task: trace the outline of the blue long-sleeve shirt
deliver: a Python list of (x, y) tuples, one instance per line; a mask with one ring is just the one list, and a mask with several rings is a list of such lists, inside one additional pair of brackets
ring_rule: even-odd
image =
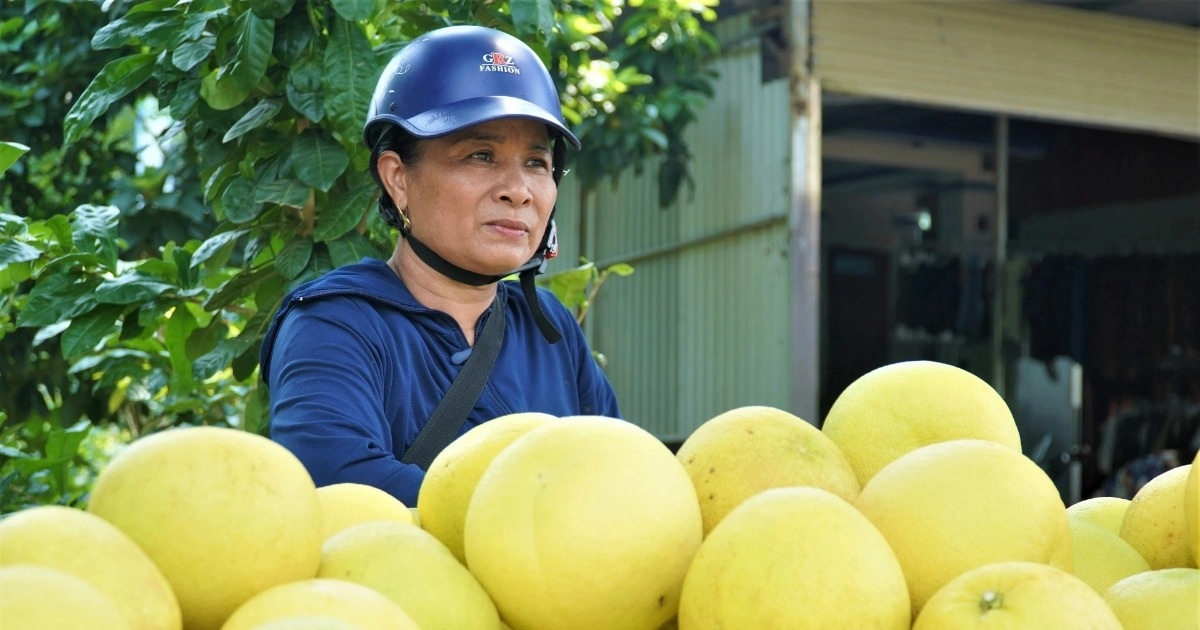
[[(318, 486), (354, 481), (380, 488), (413, 507), (426, 472), (419, 467), (398, 460), (424, 426), (469, 355), (466, 338), (450, 315), (421, 305), (383, 261), (369, 259), (333, 271), (292, 291), (285, 299), (266, 334), (260, 356), (261, 373), (270, 390), (270, 437), (293, 452), (304, 464)], [(548, 290), (538, 289), (544, 311), (564, 337), (559, 343), (549, 344), (540, 332), (517, 283), (500, 282), (497, 290), (507, 291), (504, 340), (488, 382), (459, 434), (481, 423), (509, 413), (536, 411), (558, 416), (597, 415), (620, 418), (613, 388), (594, 360), (575, 318)], [(477, 324), (477, 336), (490, 312), (490, 307)]]

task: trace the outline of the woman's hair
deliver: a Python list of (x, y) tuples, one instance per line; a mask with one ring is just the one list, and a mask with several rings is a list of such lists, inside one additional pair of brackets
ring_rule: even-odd
[(378, 159), (384, 151), (394, 151), (406, 166), (411, 166), (417, 163), (423, 155), (423, 141), (393, 124), (386, 127), (375, 144), (370, 157), (369, 171), (381, 191), (378, 202), (378, 210), (385, 223), (393, 228), (400, 229), (402, 224), (399, 210), (385, 188), (378, 172)]

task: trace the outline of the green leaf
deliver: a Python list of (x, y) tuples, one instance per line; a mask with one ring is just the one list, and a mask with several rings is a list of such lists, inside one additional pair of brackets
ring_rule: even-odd
[(226, 133), (223, 137), (222, 142), (229, 142), (252, 130), (270, 122), (283, 106), (283, 100), (276, 98), (269, 98), (261, 101), (238, 120)]
[(211, 35), (204, 35), (197, 40), (184, 42), (173, 50), (171, 58), (172, 64), (178, 69), (185, 72), (189, 71), (208, 56), (216, 47), (216, 38)]
[(313, 240), (320, 242), (330, 241), (345, 234), (354, 228), (362, 219), (375, 195), (376, 187), (372, 182), (360, 184), (350, 191), (337, 196), (337, 202), (319, 209), (317, 217), (317, 223), (313, 233)]
[(297, 237), (291, 240), (277, 255), (274, 262), (276, 270), (286, 279), (292, 279), (299, 275), (307, 266), (313, 252), (313, 240), (306, 238)]
[(301, 57), (311, 54), (318, 58), (320, 54), (319, 46), (323, 39), (318, 40), (318, 49), (314, 51), (309, 51), (309, 46), (313, 41), (313, 32), (314, 26), (304, 11), (296, 11), (278, 20), (275, 38), (275, 58), (281, 60), (290, 60), (293, 64), (299, 62)]
[(245, 405), (242, 423), (242, 428), (248, 432), (265, 435), (269, 420), (269, 397), (266, 387), (260, 386), (254, 388), (249, 396), (244, 399)]
[(147, 301), (173, 288), (170, 284), (162, 282), (160, 279), (145, 275), (137, 271), (132, 271), (110, 279), (104, 280), (96, 289), (96, 301), (103, 304), (133, 304)]
[(116, 323), (123, 310), (121, 306), (109, 305), (101, 305), (91, 311), (73, 319), (69, 327), (63, 332), (61, 342), (61, 352), (65, 358), (70, 359), (80, 356), (96, 348), (105, 337), (116, 332)]
[(365, 257), (378, 255), (378, 252), (365, 237), (357, 232), (351, 232), (336, 240), (328, 242), (327, 246), (333, 265), (338, 267), (359, 262)]
[(624, 263), (618, 263), (610, 266), (605, 269), (605, 273), (612, 273), (624, 277), (628, 276), (634, 273), (634, 269), (631, 265)]
[(669, 140), (665, 134), (660, 130), (650, 127), (646, 127), (641, 130), (641, 135), (652, 144), (660, 150), (665, 151), (667, 150), (669, 144)]
[(261, 347), (261, 338), (259, 338), (245, 348), (231, 363), (232, 372), (235, 379), (242, 381), (249, 379), (253, 374), (258, 365), (259, 351)]
[(91, 41), (92, 48), (96, 50), (116, 49), (128, 45), (144, 45), (156, 49), (169, 47), (177, 37), (182, 25), (178, 11), (174, 10), (157, 12), (143, 12), (131, 13), (106, 25), (96, 32)]
[[(228, 14), (229, 6), (222, 6), (212, 10), (188, 13), (178, 39), (174, 44), (181, 45), (189, 41), (193, 41), (204, 37), (208, 24), (213, 18)], [(187, 6), (186, 11), (199, 7), (201, 3), (193, 2)]]
[(229, 366), (236, 357), (240, 356), (256, 341), (248, 335), (221, 340), (214, 349), (197, 359), (192, 366), (193, 376), (199, 380), (206, 379)]
[(324, 102), (323, 95), (319, 92), (300, 92), (289, 82), (285, 88), (287, 98), (290, 105), (300, 114), (312, 122), (320, 122), (325, 116)]
[(554, 30), (556, 15), (553, 0), (512, 0), (509, 4), (513, 22), (519, 35), (548, 35)]
[[(14, 263), (8, 264), (0, 265), (0, 291), (7, 291), (32, 277), (32, 265), (29, 263)], [(0, 329), (0, 338), (3, 338), (4, 334), (2, 329)]]
[(79, 140), (90, 128), (94, 121), (108, 110), (110, 106), (140, 86), (150, 77), (154, 70), (156, 53), (144, 53), (123, 57), (106, 64), (71, 108), (64, 119), (64, 145), (70, 145)]
[(95, 295), (96, 281), (91, 278), (79, 276), (67, 271), (40, 278), (29, 293), (27, 302), (18, 314), (17, 325), (23, 327), (43, 327), (73, 318), (94, 308), (96, 304)]
[(235, 25), (236, 33), (233, 45), (232, 61), (228, 65), (222, 66), (204, 77), (201, 84), (201, 96), (209, 106), (218, 111), (228, 110), (242, 103), (265, 74), (270, 57), (274, 34), (274, 20), (260, 18), (251, 11), (247, 11), (238, 17)]
[(255, 191), (253, 182), (243, 178), (237, 178), (230, 182), (221, 196), (221, 201), (227, 219), (235, 223), (240, 224), (251, 221), (261, 213), (262, 205), (254, 200)]
[(194, 269), (203, 264), (223, 249), (227, 250), (232, 247), (236, 241), (249, 232), (249, 229), (239, 229), (218, 233), (204, 241), (198, 249), (192, 254), (190, 265)]
[(26, 262), (38, 259), (41, 255), (42, 251), (35, 247), (24, 242), (13, 240), (9, 240), (4, 242), (0, 243), (0, 267), (15, 263)]
[[(254, 303), (258, 308), (258, 312), (272, 315), (281, 303), (288, 288), (288, 280), (276, 272), (269, 276), (255, 288)], [(251, 322), (242, 329), (248, 331)], [(265, 328), (260, 333), (265, 334)], [(264, 323), (269, 324), (269, 321)]]
[(293, 145), (292, 160), (293, 171), (302, 182), (323, 192), (327, 192), (333, 184), (342, 174), (349, 164), (349, 157), (338, 143), (311, 129), (304, 132)]
[(250, 6), (252, 11), (260, 17), (266, 19), (277, 19), (282, 18), (292, 11), (296, 0), (250, 0)]
[(28, 224), (29, 220), (26, 217), (0, 212), (0, 235), (10, 236), (25, 233), (28, 229)]
[(58, 336), (70, 326), (72, 320), (64, 320), (41, 328), (35, 335), (30, 345), (35, 348), (47, 341)]
[(88, 435), (91, 430), (91, 422), (81, 419), (77, 424), (67, 428), (53, 428), (49, 433), (46, 442), (46, 455), (42, 464), (69, 462), (79, 453), (79, 446)]
[(57, 214), (45, 221), (43, 225), (53, 236), (47, 240), (61, 246), (64, 246), (72, 243), (74, 237), (72, 228), (71, 219), (61, 214)]
[(225, 307), (241, 298), (251, 295), (258, 284), (275, 271), (273, 267), (264, 267), (251, 271), (244, 270), (220, 287), (203, 305), (206, 311), (212, 312)]
[(218, 342), (226, 337), (229, 329), (227, 324), (215, 317), (207, 326), (195, 330), (188, 338), (186, 345), (187, 354), (194, 359), (203, 355), (215, 348)]
[(68, 371), (69, 374), (77, 374), (91, 371), (97, 369), (101, 365), (114, 362), (129, 364), (149, 360), (153, 358), (145, 351), (121, 348), (108, 350), (98, 354), (86, 355), (73, 363)]
[(332, 5), (339, 16), (348, 21), (355, 21), (364, 20), (370, 17), (374, 10), (374, 0), (332, 0)]
[(186, 79), (179, 82), (167, 105), (171, 116), (178, 120), (182, 120), (192, 113), (200, 99), (200, 93), (201, 81), (194, 79)]
[(89, 244), (97, 240), (107, 241), (115, 238), (120, 211), (116, 206), (99, 206), (86, 204), (79, 206), (74, 212), (71, 222), (73, 243), (79, 250), (90, 250)]
[(318, 122), (325, 117), (324, 100), (321, 85), (321, 65), (312, 59), (307, 57), (296, 62), (289, 70), (287, 83), (285, 89), (288, 101), (297, 112), (314, 122)]
[(190, 336), (198, 326), (198, 321), (188, 308), (176, 308), (172, 313), (165, 327), (164, 340), (172, 368), (171, 372), (171, 391), (183, 393), (193, 391), (195, 384), (192, 372), (192, 365), (187, 352), (187, 343)]
[(21, 156), (30, 150), (30, 147), (14, 142), (4, 141), (0, 143), (0, 173), (2, 173), (12, 166)]
[(293, 179), (279, 179), (254, 187), (254, 200), (255, 204), (270, 203), (296, 208), (302, 208), (308, 202), (310, 188), (300, 182)]
[(170, 252), (170, 256), (177, 274), (180, 287), (186, 289), (192, 288), (198, 279), (191, 266), (192, 252), (180, 247), (173, 247)]
[(567, 308), (575, 308), (587, 300), (587, 288), (594, 275), (594, 269), (590, 263), (579, 267), (554, 274), (543, 281)]
[(327, 115), (333, 122), (338, 132), (345, 138), (356, 138), (361, 135), (363, 123), (381, 68), (366, 37), (356, 24), (338, 18), (329, 26), (330, 34), (323, 65), (323, 89), (326, 96), (325, 107)]

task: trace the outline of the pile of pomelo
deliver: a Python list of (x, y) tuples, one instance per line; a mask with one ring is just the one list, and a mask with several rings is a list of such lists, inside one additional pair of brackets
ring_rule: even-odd
[(296, 457), (265, 438), (232, 429), (177, 428), (140, 438), (118, 453), (101, 472), (84, 509), (55, 506), (32, 507), (0, 518), (0, 625), (6, 628), (219, 629), (470, 629), (847, 628), (1200, 629), (1200, 466), (1194, 461), (1151, 480), (1130, 500), (1101, 496), (1066, 507), (1051, 479), (1021, 451), (1016, 424), (1005, 403), (986, 383), (957, 367), (914, 360), (890, 365), (862, 376), (839, 396), (820, 429), (785, 411), (760, 405), (734, 409), (705, 421), (673, 455), (657, 438), (631, 423), (609, 418), (514, 414), (480, 425), (450, 445), (433, 463), (415, 506), (406, 506), (382, 490), (352, 483), (317, 488)]

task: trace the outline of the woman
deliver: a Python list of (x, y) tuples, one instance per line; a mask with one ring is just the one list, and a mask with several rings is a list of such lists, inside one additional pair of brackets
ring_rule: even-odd
[[(362, 483), (382, 488), (413, 507), (428, 463), (452, 438), (479, 424), (508, 413), (535, 411), (556, 415), (620, 415), (613, 389), (593, 359), (573, 314), (532, 281), (556, 252), (553, 213), (567, 144), (580, 145), (562, 121), (560, 104), (550, 76), (534, 52), (514, 37), (483, 27), (459, 26), (436, 30), (401, 49), (384, 70), (373, 97), (363, 136), (372, 153), (370, 171), (380, 188), (380, 213), (401, 235), (388, 261), (368, 260), (333, 271), (294, 290), (284, 301), (264, 340), (260, 367), (271, 394), (271, 437), (297, 454), (319, 486), (342, 482)], [(475, 353), (483, 366), (470, 369), (487, 382), (476, 398), (464, 380), (454, 381)], [(423, 431), (443, 401), (461, 406)], [(486, 355), (498, 344), (490, 374)], [(452, 383), (468, 392), (446, 396)], [(521, 283), (500, 281), (517, 273)]]

